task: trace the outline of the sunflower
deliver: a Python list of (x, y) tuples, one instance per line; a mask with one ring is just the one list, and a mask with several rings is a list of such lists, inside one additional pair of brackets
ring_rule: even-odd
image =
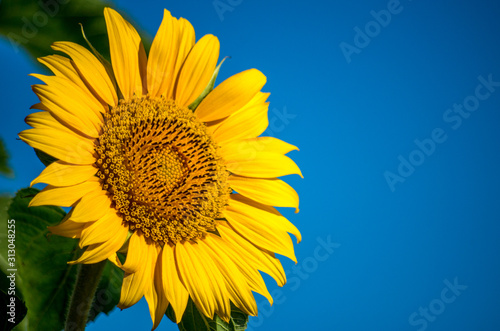
[[(62, 223), (49, 229), (54, 234), (79, 239), (79, 246), (85, 249), (78, 259), (69, 263), (93, 264), (107, 259), (125, 271), (118, 308), (131, 307), (145, 295), (155, 329), (170, 304), (179, 323), (190, 297), (202, 314), (210, 318), (216, 314), (227, 322), (230, 317), (231, 303), (249, 315), (257, 315), (257, 309), (253, 291), (273, 302), (259, 271), (270, 274), (281, 287), (286, 281), (285, 274), (275, 252), (296, 261), (290, 232), (300, 241), (300, 232), (272, 206), (298, 208), (298, 196), (293, 188), (277, 177), (301, 173), (296, 164), (284, 154), (297, 148), (274, 137), (261, 137), (268, 124), (268, 93), (260, 92), (267, 78), (257, 69), (246, 70), (227, 79), (212, 90), (214, 78), (218, 72), (219, 42), (214, 35), (206, 35), (196, 42), (193, 26), (186, 20), (173, 18), (167, 10), (147, 56), (137, 31), (114, 10), (106, 8), (104, 12), (110, 46), (111, 64), (82, 46), (71, 42), (55, 42), (52, 48), (69, 56), (51, 55), (38, 59), (53, 72), (55, 76), (33, 75), (45, 83), (32, 87), (41, 102), (31, 107), (42, 111), (28, 115), (26, 121), (32, 128), (20, 133), (20, 138), (29, 145), (55, 158), (32, 183), (48, 184), (31, 201), (30, 206), (53, 205), (72, 207)], [(126, 258), (120, 262), (117, 251), (126, 253)]]

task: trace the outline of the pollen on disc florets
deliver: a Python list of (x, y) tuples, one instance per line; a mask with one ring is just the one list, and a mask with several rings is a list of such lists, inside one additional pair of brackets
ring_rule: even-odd
[(209, 231), (215, 231), (215, 220), (220, 214), (227, 201), (230, 190), (227, 184), (227, 171), (217, 152), (217, 146), (206, 130), (205, 125), (198, 120), (191, 110), (177, 106), (174, 101), (163, 98), (141, 97), (126, 102), (122, 101), (104, 116), (103, 130), (96, 144), (96, 165), (99, 169), (97, 174), (104, 189), (108, 191), (115, 208), (132, 230), (140, 230), (147, 237), (160, 244), (174, 243), (201, 238)]

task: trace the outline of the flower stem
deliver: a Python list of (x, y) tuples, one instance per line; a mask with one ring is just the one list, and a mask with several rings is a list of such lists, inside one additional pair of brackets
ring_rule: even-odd
[(67, 331), (81, 331), (85, 330), (91, 305), (104, 268), (108, 260), (103, 261), (95, 264), (80, 264), (79, 266), (77, 278), (73, 292), (71, 297), (69, 310), (66, 318), (65, 329)]

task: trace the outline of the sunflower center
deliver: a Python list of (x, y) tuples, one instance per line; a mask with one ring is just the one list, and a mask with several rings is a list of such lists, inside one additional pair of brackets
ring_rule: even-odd
[(103, 129), (95, 148), (97, 158), (98, 175), (102, 185), (112, 198), (114, 207), (128, 224), (130, 229), (142, 231), (144, 235), (161, 244), (182, 242), (188, 240), (195, 241), (211, 231), (215, 231), (215, 223), (226, 203), (230, 191), (227, 182), (227, 171), (217, 152), (217, 146), (207, 132), (205, 125), (198, 120), (191, 110), (178, 107), (174, 101), (161, 98), (142, 97), (123, 102), (106, 114)]

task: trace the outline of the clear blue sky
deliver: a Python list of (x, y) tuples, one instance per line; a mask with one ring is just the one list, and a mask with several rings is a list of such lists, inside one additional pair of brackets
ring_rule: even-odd
[[(290, 283), (280, 289), (269, 277), (265, 280), (276, 296), (274, 308), (260, 304), (260, 316), (250, 320), (250, 330), (500, 330), (500, 290), (500, 158), (500, 7), (496, 1), (431, 1), (427, 0), (327, 1), (304, 2), (251, 0), (219, 0), (232, 9), (218, 14), (213, 1), (116, 1), (113, 7), (128, 14), (152, 36), (161, 22), (163, 8), (190, 20), (198, 36), (214, 33), (221, 41), (221, 56), (232, 56), (221, 69), (220, 80), (252, 66), (259, 69), (269, 78), (264, 90), (271, 92), (270, 120), (274, 124), (268, 133), (298, 146), (301, 150), (290, 154), (303, 170), (304, 180), (296, 176), (285, 179), (301, 194), (300, 214), (284, 211), (303, 233), (303, 242), (296, 246), (298, 265), (283, 259)], [(0, 44), (2, 107), (1, 135), (7, 143), (16, 173), (15, 180), (0, 179), (0, 190), (12, 192), (29, 183), (42, 169), (32, 150), (16, 138), (16, 134), (27, 127), (23, 120), (37, 99), (29, 87), (36, 81), (26, 74), (39, 71), (25, 54), (17, 54), (3, 39)], [(149, 330), (151, 326), (147, 305), (143, 302), (125, 311), (115, 310), (109, 317), (101, 316), (88, 330)], [(175, 325), (165, 318), (159, 330), (176, 330)], [(256, 296), (259, 303), (266, 299)]]

